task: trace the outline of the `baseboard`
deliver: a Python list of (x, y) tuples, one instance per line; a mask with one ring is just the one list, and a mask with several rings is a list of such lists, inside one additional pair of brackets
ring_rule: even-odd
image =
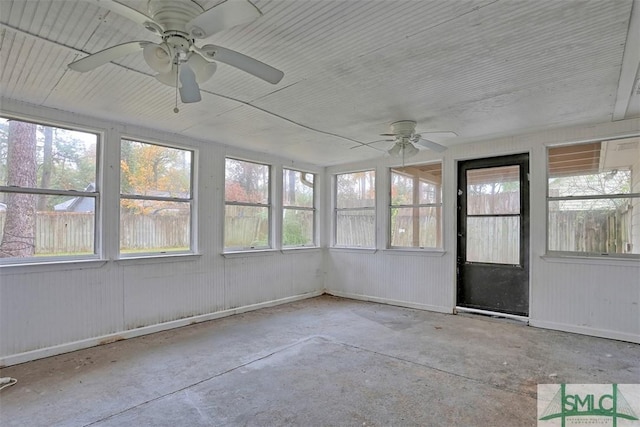
[(339, 291), (325, 289), (326, 294), (338, 297), (385, 304), (396, 306), (437, 312), (449, 314), (453, 314), (453, 308), (433, 305), (424, 304), (378, 297), (365, 295), (355, 294)]
[(640, 344), (640, 335), (616, 331), (579, 326), (568, 324), (547, 321), (530, 318), (529, 321), (530, 326), (567, 332), (603, 338), (611, 339)]
[(66, 353), (96, 346), (118, 341), (132, 338), (181, 327), (238, 314), (315, 297), (322, 295), (325, 291), (316, 291), (312, 292), (250, 305), (235, 308), (207, 314), (190, 317), (158, 324), (133, 329), (100, 336), (30, 351), (7, 356), (0, 357), (0, 367), (5, 367)]

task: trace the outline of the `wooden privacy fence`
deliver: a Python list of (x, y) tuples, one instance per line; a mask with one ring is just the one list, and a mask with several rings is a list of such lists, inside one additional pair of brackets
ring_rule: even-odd
[[(87, 253), (94, 253), (94, 225), (95, 217), (92, 213), (50, 212), (38, 212), (36, 216), (35, 245), (35, 255), (57, 255)], [(150, 248), (180, 248), (189, 247), (190, 233), (190, 221), (188, 215), (145, 215), (123, 214), (121, 218), (120, 234), (122, 238), (122, 247), (131, 250)], [(0, 230), (4, 229), (6, 212), (0, 212)]]
[(632, 208), (619, 209), (614, 212), (607, 210), (575, 211), (549, 211), (549, 249), (557, 251), (577, 251), (595, 253), (630, 253), (632, 249), (632, 234), (631, 230)]
[[(35, 233), (35, 254), (50, 255), (55, 254), (60, 255), (70, 253), (94, 253), (94, 222), (95, 218), (93, 213), (49, 212), (38, 212), (36, 216)], [(0, 211), (0, 231), (4, 231), (4, 225), (6, 218), (6, 211)]]
[(225, 246), (234, 248), (239, 247), (264, 246), (268, 245), (268, 232), (269, 226), (267, 218), (260, 216), (245, 216), (241, 217), (233, 216), (227, 216), (225, 219), (225, 227), (224, 232)]
[(189, 214), (166, 215), (153, 215), (121, 214), (120, 231), (121, 247), (131, 250), (150, 248), (189, 248), (190, 244), (190, 218)]
[[(550, 211), (548, 217), (549, 249), (559, 251), (626, 253), (632, 251), (631, 230), (632, 207), (615, 211)], [(36, 217), (36, 254), (48, 255), (53, 254), (94, 253), (94, 213), (39, 212)], [(129, 249), (162, 248), (175, 248), (190, 247), (190, 219), (188, 215), (143, 215), (125, 214), (121, 218), (122, 247)], [(506, 262), (518, 258), (518, 221), (494, 222), (495, 218), (473, 218), (479, 222), (468, 225), (468, 250), (471, 258), (476, 256)], [(371, 246), (375, 244), (375, 215), (358, 213), (341, 216), (337, 223), (337, 235), (341, 244), (357, 246)], [(225, 240), (233, 242), (252, 242), (265, 245), (269, 223), (265, 215), (229, 216), (225, 219)], [(404, 237), (397, 231), (411, 229), (413, 219), (409, 216), (397, 216), (394, 220), (394, 246), (411, 246), (411, 234)], [(419, 225), (421, 234), (429, 235), (428, 240), (433, 241), (436, 223), (427, 217)], [(0, 230), (4, 229), (6, 212), (0, 210)]]

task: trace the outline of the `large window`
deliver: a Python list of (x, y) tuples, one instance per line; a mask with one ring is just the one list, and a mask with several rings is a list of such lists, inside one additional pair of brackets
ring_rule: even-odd
[(97, 255), (96, 223), (96, 211), (99, 204), (99, 192), (96, 184), (98, 168), (98, 135), (90, 133), (0, 117), (0, 259), (10, 263), (19, 260), (38, 260), (47, 257), (84, 257)]
[(637, 256), (640, 252), (640, 137), (548, 148), (548, 250), (552, 252), (597, 255)]
[(283, 247), (290, 247), (315, 246), (315, 217), (314, 188), (314, 174), (310, 173), (287, 169), (283, 169), (283, 206), (282, 243)]
[(442, 247), (441, 217), (442, 213), (442, 170), (441, 163), (436, 164), (420, 165), (391, 169), (390, 241), (390, 246), (400, 248), (438, 248)]
[(335, 210), (334, 214), (335, 234), (335, 246), (351, 247), (374, 248), (376, 240), (375, 232), (376, 226), (375, 203), (375, 171), (365, 171), (361, 172), (341, 174), (335, 176)]
[(227, 158), (225, 169), (225, 208), (224, 247), (225, 251), (261, 249), (266, 249), (270, 247), (270, 169), (268, 165)]
[(120, 210), (120, 253), (126, 255), (186, 252), (191, 250), (191, 225), (193, 204), (192, 185), (192, 171), (193, 151), (186, 150), (148, 143), (124, 139), (121, 141)]

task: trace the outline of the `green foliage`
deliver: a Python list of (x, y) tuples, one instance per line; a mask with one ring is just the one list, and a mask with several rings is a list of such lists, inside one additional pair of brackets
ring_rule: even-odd
[[(158, 145), (126, 140), (121, 141), (121, 193), (127, 195), (138, 195), (187, 198), (191, 190), (191, 151), (182, 150)], [(162, 201), (149, 201), (142, 204), (138, 201), (130, 199), (123, 199), (122, 204), (123, 208), (130, 212), (143, 213), (148, 213), (167, 208), (169, 203)]]
[(283, 246), (297, 246), (307, 244), (309, 243), (307, 238), (304, 232), (301, 222), (297, 221), (286, 221), (283, 225)]

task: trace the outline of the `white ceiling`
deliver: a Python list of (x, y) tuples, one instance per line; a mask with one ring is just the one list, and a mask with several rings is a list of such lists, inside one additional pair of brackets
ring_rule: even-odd
[[(416, 120), (418, 132), (453, 130), (459, 137), (437, 141), (448, 145), (571, 125), (587, 125), (640, 116), (640, 94), (638, 70), (640, 59), (640, 31), (636, 31), (639, 3), (632, 0), (336, 0), (254, 0), (264, 15), (252, 23), (225, 30), (195, 44), (212, 43), (244, 53), (284, 71), (286, 77), (275, 86), (220, 63), (213, 78), (201, 85), (203, 99), (200, 103), (179, 105), (180, 113), (174, 114), (175, 92), (158, 81), (140, 54), (129, 55), (85, 74), (69, 70), (66, 64), (107, 47), (132, 40), (161, 41), (158, 37), (133, 22), (89, 1), (48, 1), (0, 0), (0, 93), (2, 97), (209, 140), (324, 166), (384, 156), (389, 141), (353, 149), (361, 144), (379, 140), (393, 120)], [(120, 1), (147, 14), (147, 1)], [(217, 5), (218, 0), (197, 0), (205, 10)]]

